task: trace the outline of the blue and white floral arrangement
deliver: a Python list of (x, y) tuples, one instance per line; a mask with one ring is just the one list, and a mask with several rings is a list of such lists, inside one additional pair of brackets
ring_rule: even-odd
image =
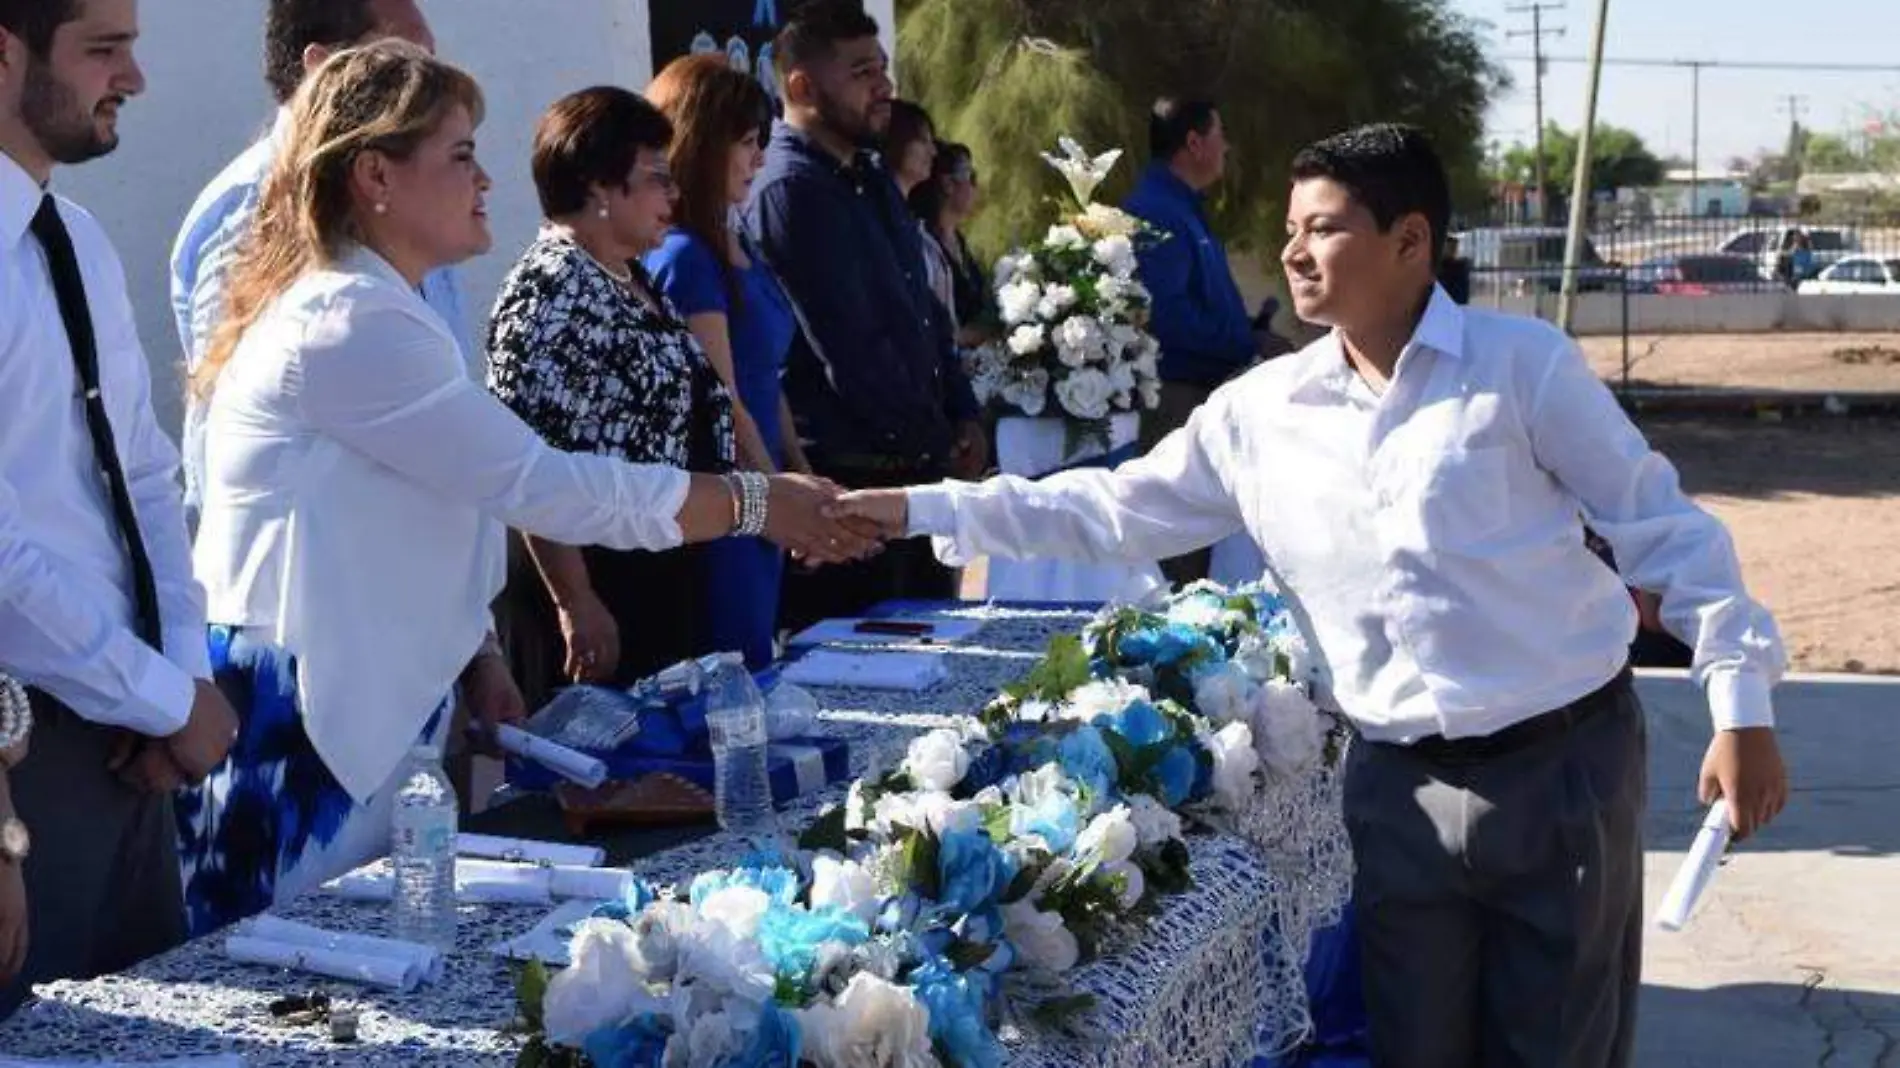
[(914, 739), (896, 770), (851, 784), (847, 800), (818, 818), (793, 848), (736, 868), (703, 873), (682, 890), (658, 894), (644, 884), (576, 928), (569, 968), (553, 976), (531, 965), (521, 982), (522, 1013), (534, 1035), (521, 1064), (636, 1068), (995, 1068), (1004, 1061), (1001, 1027), (1064, 1026), (1090, 1006), (1061, 976), (1134, 936), (1159, 898), (1191, 889), (1187, 837), (1194, 827), (1243, 812), (1275, 779), (1313, 774), (1333, 758), (1336, 724), (1308, 698), (1311, 656), (1279, 597), (1258, 586), (1229, 591), (1202, 582), (1175, 594), (1159, 607), (1107, 609), (1079, 635), (1057, 638), (1040, 664), (962, 729), (938, 729)]

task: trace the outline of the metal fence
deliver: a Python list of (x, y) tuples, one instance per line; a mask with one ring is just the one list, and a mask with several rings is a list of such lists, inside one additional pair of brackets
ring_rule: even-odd
[[(1585, 291), (1623, 289), (1636, 293), (1673, 293), (1685, 295), (1794, 288), (1806, 281), (1872, 283), (1882, 278), (1900, 295), (1900, 215), (1866, 215), (1846, 218), (1774, 217), (1642, 216), (1603, 209), (1591, 222), (1581, 263), (1580, 288)], [(1470, 261), (1475, 299), (1483, 287), (1504, 287), (1519, 294), (1559, 288), (1567, 233), (1562, 225), (1538, 226), (1469, 216), (1454, 223), (1455, 255)], [(1855, 262), (1829, 273), (1843, 259)]]

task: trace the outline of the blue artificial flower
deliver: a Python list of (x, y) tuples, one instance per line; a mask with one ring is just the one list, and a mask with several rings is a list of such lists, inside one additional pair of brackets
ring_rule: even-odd
[(1150, 701), (1138, 700), (1112, 715), (1097, 716), (1095, 726), (1113, 730), (1133, 746), (1140, 748), (1160, 742), (1173, 735), (1173, 727), (1164, 715)]
[(943, 958), (931, 957), (908, 977), (916, 998), (928, 1011), (930, 1038), (950, 1054), (952, 1061), (961, 1068), (999, 1068), (1003, 1062), (1003, 1048), (988, 1024), (985, 1004), (989, 986), (988, 977), (973, 979), (968, 975), (956, 972)]
[(734, 887), (747, 887), (762, 891), (776, 904), (789, 906), (796, 900), (800, 891), (800, 881), (796, 871), (782, 867), (753, 867), (705, 872), (694, 878), (689, 891), (689, 902), (696, 910), (710, 896), (718, 891)]
[(629, 1021), (600, 1028), (588, 1035), (583, 1043), (583, 1051), (594, 1068), (660, 1068), (671, 1030), (665, 1020), (653, 1013), (643, 1013)]
[(643, 879), (631, 878), (621, 900), (604, 902), (591, 913), (591, 917), (618, 920), (624, 922), (629, 921), (657, 899), (657, 895), (649, 884)]
[(1061, 791), (1052, 790), (1046, 794), (1032, 807), (1019, 804), (1010, 806), (1010, 831), (1012, 838), (1038, 834), (1047, 844), (1049, 851), (1058, 854), (1065, 853), (1073, 844), (1080, 831), (1080, 817), (1075, 800)]
[(1071, 778), (1083, 784), (1100, 796), (1110, 794), (1118, 779), (1118, 767), (1113, 753), (1097, 728), (1089, 725), (1084, 725), (1061, 739), (1057, 747), (1056, 758), (1063, 772)]
[(854, 914), (834, 905), (810, 910), (800, 907), (774, 903), (761, 918), (758, 934), (760, 949), (777, 974), (800, 979), (809, 974), (815, 962), (819, 945), (824, 942), (835, 941), (854, 946), (865, 942), (869, 936), (869, 926)]
[(892, 933), (908, 931), (914, 926), (922, 908), (921, 900), (916, 893), (908, 892), (885, 900), (877, 917), (876, 927), (879, 932)]
[(1156, 767), (1154, 773), (1161, 790), (1160, 801), (1169, 808), (1175, 808), (1185, 803), (1191, 796), (1198, 774), (1198, 763), (1192, 751), (1187, 746), (1173, 746)]
[(1211, 636), (1197, 628), (1177, 622), (1165, 622), (1140, 629), (1121, 638), (1119, 652), (1123, 661), (1166, 667), (1195, 656), (1218, 655), (1218, 648)]
[(802, 1050), (802, 1030), (796, 1017), (769, 1001), (763, 1007), (751, 1042), (747, 1049), (724, 1062), (724, 1068), (799, 1068)]
[(982, 748), (973, 755), (966, 773), (957, 786), (955, 793), (959, 796), (970, 796), (1001, 781), (1008, 770), (1008, 755), (1002, 746), (991, 745)]
[(1014, 864), (982, 831), (952, 831), (941, 836), (938, 851), (940, 902), (958, 915), (984, 908), (1001, 895), (1015, 875)]

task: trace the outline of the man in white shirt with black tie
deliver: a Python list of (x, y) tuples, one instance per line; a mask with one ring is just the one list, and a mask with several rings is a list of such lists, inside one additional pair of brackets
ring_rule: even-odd
[(1650, 448), (1566, 336), (1535, 320), (1456, 306), (1433, 281), (1451, 210), (1445, 172), (1419, 132), (1385, 124), (1351, 131), (1312, 145), (1294, 161), (1284, 265), (1299, 316), (1333, 328), (1325, 339), (1230, 382), (1149, 455), (1118, 469), (857, 494), (835, 506), (896, 534), (940, 536), (954, 560), (986, 553), (1116, 560), (1169, 557), (1246, 529), (1255, 539), (1322, 659), (1321, 690), (1356, 727), (1344, 784), (1345, 820), (1353, 842), (1374, 1063), (1386, 1068), (1619, 1068), (1629, 1063), (1640, 965), (1645, 737), (1625, 661), (1637, 615), (1622, 581), (1584, 546), (1583, 520), (1610, 541), (1629, 585), (1660, 593), (1664, 623), (1692, 647), (1716, 728), (1700, 780), (1704, 801), (1725, 795), (1742, 837), (1773, 819), (1788, 795), (1769, 699), (1786, 659), (1772, 618), (1746, 595), (1728, 533), (1681, 492), (1674, 469)]
[(173, 447), (152, 415), (148, 365), (137, 338), (120, 261), (98, 223), (80, 207), (47, 192), (53, 168), (102, 156), (116, 147), (118, 110), (144, 87), (132, 50), (137, 34), (136, 0), (0, 0), (0, 484), (10, 485), (17, 541), (0, 560), (0, 663), (33, 689), (34, 733), (29, 755), (9, 774), (16, 813), (31, 836), (31, 852), (0, 863), (23, 863), (29, 911), (29, 949), (23, 973), (0, 991), (0, 1016), (12, 1010), (36, 982), (119, 970), (182, 939), (184, 920), (170, 791), (181, 782), (199, 780), (225, 756), (236, 720), (209, 678), (203, 593), (192, 576)]

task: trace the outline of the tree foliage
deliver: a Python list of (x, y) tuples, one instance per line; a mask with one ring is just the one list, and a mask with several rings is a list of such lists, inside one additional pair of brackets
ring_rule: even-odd
[(1052, 217), (1063, 185), (1039, 158), (1062, 135), (1074, 136), (1094, 151), (1121, 146), (1125, 160), (1098, 199), (1113, 201), (1125, 193), (1145, 163), (1148, 108), (1159, 95), (1204, 96), (1218, 101), (1232, 151), (1227, 179), (1211, 200), (1217, 228), (1237, 247), (1277, 246), (1282, 227), (1288, 162), (1303, 144), (1359, 123), (1386, 120), (1416, 123), (1433, 135), (1464, 201), (1482, 200), (1484, 187), (1479, 175), (1484, 110), (1504, 75), (1486, 59), (1474, 24), (1451, 11), (1444, 0), (983, 0), (900, 0), (898, 70), (903, 94), (926, 105), (947, 137), (971, 144), (983, 176), (985, 207), (971, 234), (978, 246), (993, 255), (1039, 231)]
[[(1591, 176), (1591, 190), (1606, 192), (1624, 188), (1645, 188), (1660, 184), (1665, 177), (1666, 166), (1633, 131), (1606, 124), (1598, 124), (1595, 128), (1591, 154), (1594, 161)], [(1545, 127), (1544, 145), (1547, 186), (1553, 197), (1568, 198), (1573, 187), (1579, 146), (1578, 135), (1549, 122)], [(1500, 178), (1508, 182), (1529, 185), (1534, 182), (1534, 146), (1519, 144), (1504, 153)]]

